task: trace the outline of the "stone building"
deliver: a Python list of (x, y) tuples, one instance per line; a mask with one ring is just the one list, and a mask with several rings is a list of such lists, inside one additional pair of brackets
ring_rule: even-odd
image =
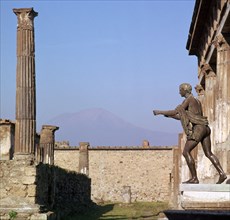
[[(197, 0), (195, 4), (193, 15), (191, 23), (186, 47), (190, 55), (194, 55), (197, 57), (198, 71), (198, 78), (199, 84), (195, 87), (201, 102), (202, 102), (204, 113), (208, 118), (212, 134), (211, 132), (212, 149), (219, 159), (225, 171), (229, 176), (230, 172), (230, 73), (230, 20), (230, 0)], [(204, 154), (200, 147), (197, 154), (198, 166), (198, 174), (201, 181), (207, 183), (214, 183), (217, 178), (217, 174), (216, 171)]]

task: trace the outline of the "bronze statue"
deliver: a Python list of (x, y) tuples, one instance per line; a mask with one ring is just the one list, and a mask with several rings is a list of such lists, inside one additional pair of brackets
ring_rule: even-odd
[(183, 152), (183, 156), (184, 156), (188, 166), (191, 173), (191, 179), (183, 183), (189, 183), (198, 184), (199, 182), (195, 166), (195, 161), (191, 155), (191, 151), (197, 146), (200, 141), (204, 152), (206, 157), (210, 160), (220, 175), (217, 184), (221, 184), (227, 177), (223, 170), (217, 157), (212, 153), (211, 148), (211, 141), (210, 137), (211, 131), (210, 127), (208, 126), (208, 122), (207, 117), (203, 117), (202, 107), (200, 101), (192, 95), (192, 89), (191, 85), (187, 83), (180, 84), (179, 91), (180, 95), (185, 98), (181, 105), (178, 105), (175, 110), (164, 111), (158, 110), (153, 110), (154, 115), (164, 115), (165, 117), (169, 117), (175, 119), (180, 120), (185, 133), (187, 136), (187, 140)]

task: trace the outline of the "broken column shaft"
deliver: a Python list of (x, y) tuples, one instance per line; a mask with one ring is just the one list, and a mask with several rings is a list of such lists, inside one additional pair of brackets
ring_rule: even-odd
[(42, 129), (40, 136), (40, 142), (39, 151), (40, 149), (39, 157), (40, 155), (39, 162), (52, 165), (54, 164), (54, 154), (55, 136), (55, 131), (59, 129), (59, 127), (50, 125), (44, 125), (43, 124)]

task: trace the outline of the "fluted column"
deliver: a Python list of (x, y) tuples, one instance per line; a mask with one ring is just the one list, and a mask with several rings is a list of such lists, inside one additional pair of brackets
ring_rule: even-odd
[(35, 76), (35, 54), (34, 31), (34, 18), (39, 14), (32, 9), (34, 8), (20, 8), (18, 9), (13, 9), (13, 11), (16, 15), (18, 20), (17, 27), (17, 65), (16, 88), (16, 115), (15, 138), (15, 154), (34, 154), (35, 149), (36, 123), (36, 99)]
[(205, 92), (203, 86), (201, 84), (197, 84), (199, 85), (196, 85), (195, 89), (198, 96), (198, 98), (202, 105), (202, 110), (205, 111), (204, 108), (204, 96)]
[(204, 64), (201, 70), (202, 70), (205, 77), (205, 84), (204, 97), (203, 110), (203, 114), (208, 117), (209, 125), (211, 129), (211, 140), (213, 144), (214, 142), (215, 131), (214, 127), (216, 111), (216, 101), (215, 97), (216, 91), (216, 75), (215, 73), (209, 64)]
[(229, 134), (230, 130), (230, 78), (229, 74), (230, 70), (230, 47), (228, 43), (222, 35), (221, 34), (216, 37), (216, 38), (214, 42), (213, 42), (217, 49), (217, 75), (216, 102), (216, 126), (215, 130), (217, 131), (215, 137), (216, 143), (221, 143), (225, 142)]

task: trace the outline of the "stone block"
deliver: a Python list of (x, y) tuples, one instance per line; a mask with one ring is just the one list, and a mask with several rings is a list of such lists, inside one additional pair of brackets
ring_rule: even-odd
[(58, 217), (54, 214), (56, 213), (54, 213), (50, 211), (51, 212), (43, 213), (36, 213), (32, 215), (31, 214), (30, 220), (56, 220), (57, 218)]
[(19, 178), (21, 177), (17, 178), (19, 177), (17, 176), (13, 177), (9, 177), (8, 180), (5, 180), (10, 183), (8, 184), (18, 184), (22, 181), (20, 179), (23, 177)]
[(23, 184), (34, 184), (36, 179), (35, 176), (25, 176), (24, 178), (23, 176), (22, 183)]
[(0, 189), (7, 189), (5, 188), (9, 185), (7, 180), (3, 179), (1, 179), (0, 182)]
[(34, 196), (29, 196), (31, 197), (26, 197), (26, 201), (30, 204), (35, 204), (36, 202), (36, 197)]
[(180, 185), (181, 197), (181, 206), (185, 209), (225, 209), (230, 210), (230, 185), (228, 184), (182, 184)]
[(11, 189), (9, 193), (12, 195), (21, 197), (25, 197), (27, 193), (26, 192), (26, 186), (24, 185), (14, 185)]
[(19, 170), (11, 169), (11, 171), (9, 177), (16, 177), (20, 176), (21, 173), (19, 172), (17, 171)]
[(5, 215), (0, 215), (0, 219), (3, 220), (9, 220), (9, 215), (7, 214), (3, 214)]
[(32, 166), (30, 167), (26, 167), (25, 170), (25, 175), (28, 176), (35, 176), (36, 174), (36, 168)]
[(1, 168), (0, 170), (0, 177), (3, 177), (4, 176), (4, 172)]
[(180, 191), (188, 191), (193, 192), (191, 191), (198, 192), (230, 192), (230, 184), (181, 184), (180, 187)]
[(1, 190), (0, 188), (0, 198), (4, 198), (7, 197), (8, 193), (7, 190), (2, 188)]
[(30, 220), (47, 220), (48, 218), (47, 214), (45, 213), (37, 213), (32, 215), (31, 214)]
[(29, 194), (27, 194), (30, 198), (32, 196), (33, 198), (36, 194), (36, 185), (28, 185), (27, 193)]
[(0, 200), (0, 213), (6, 213), (10, 210), (17, 211), (15, 212), (22, 213), (38, 213), (40, 209), (39, 205), (32, 203), (31, 203), (26, 199), (28, 198), (23, 198), (20, 196), (12, 195), (14, 196), (9, 196), (5, 198), (1, 199)]

